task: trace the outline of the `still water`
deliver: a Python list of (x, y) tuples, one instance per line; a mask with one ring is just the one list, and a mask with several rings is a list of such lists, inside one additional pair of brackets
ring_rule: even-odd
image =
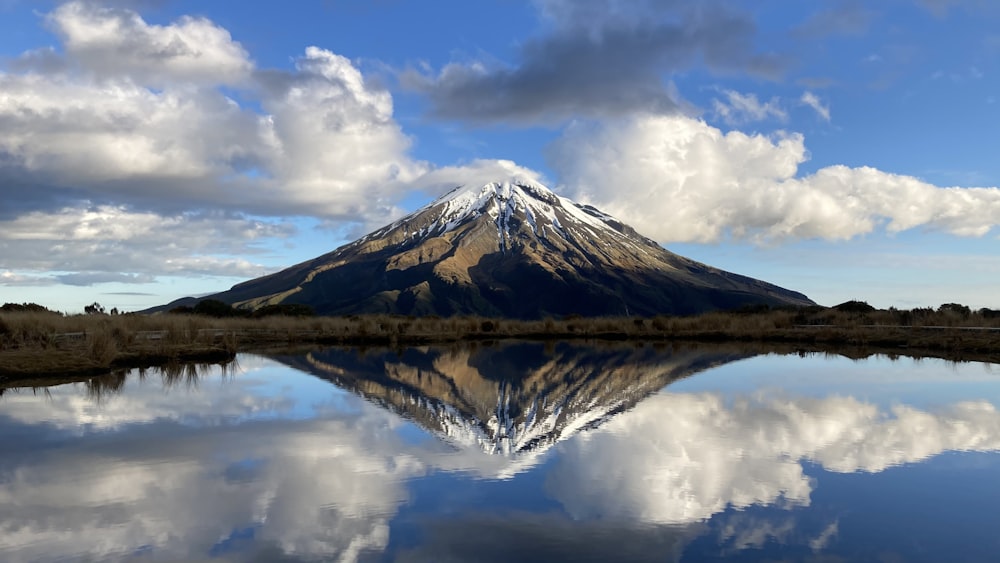
[(241, 355), (236, 366), (140, 372), (41, 389), (7, 389), (0, 398), (0, 561), (670, 561), (755, 560), (828, 561), (996, 561), (1000, 552), (1000, 366), (932, 360), (755, 354), (737, 349), (513, 343), (488, 346), (361, 351), (343, 348), (273, 356)]

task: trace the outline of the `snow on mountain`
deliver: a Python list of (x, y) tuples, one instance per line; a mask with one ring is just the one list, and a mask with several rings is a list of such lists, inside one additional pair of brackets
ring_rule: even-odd
[[(529, 180), (520, 179), (489, 183), (480, 187), (459, 186), (424, 207), (397, 221), (362, 238), (361, 241), (377, 239), (401, 227), (412, 240), (421, 240), (444, 235), (471, 221), (484, 217), (496, 226), (498, 239), (506, 249), (515, 237), (514, 231), (525, 221), (534, 237), (545, 238), (554, 234), (564, 238), (574, 236), (598, 239), (604, 236), (617, 237), (632, 245), (630, 238), (619, 230), (622, 223), (592, 207), (578, 204), (566, 198), (560, 197), (543, 185)], [(570, 228), (565, 228), (559, 217), (565, 222), (567, 217), (571, 219)]]
[(271, 275), (245, 282), (212, 297), (250, 310), (279, 302), (309, 305), (320, 314), (478, 315), (496, 317), (535, 318), (576, 314), (585, 316), (687, 314), (752, 305), (811, 305), (806, 296), (762, 281), (724, 271), (675, 255), (620, 221), (592, 207), (559, 196), (541, 184), (523, 179), (509, 179), (478, 186), (460, 186), (415, 212), (334, 251)]

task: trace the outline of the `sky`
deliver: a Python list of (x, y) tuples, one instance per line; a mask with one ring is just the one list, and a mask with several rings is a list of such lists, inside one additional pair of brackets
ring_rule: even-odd
[(452, 187), (522, 177), (541, 182), (567, 198), (594, 205), (681, 255), (804, 293), (824, 306), (858, 298), (879, 307), (937, 306), (949, 302), (999, 309), (1000, 171), (996, 133), (1000, 111), (1000, 5), (986, 0), (909, 0), (856, 1), (515, 0), (303, 0), (296, 2), (149, 0), (0, 0), (0, 302), (36, 302), (71, 314), (94, 302), (124, 311), (139, 310), (191, 295), (206, 295), (330, 251), (433, 200)]

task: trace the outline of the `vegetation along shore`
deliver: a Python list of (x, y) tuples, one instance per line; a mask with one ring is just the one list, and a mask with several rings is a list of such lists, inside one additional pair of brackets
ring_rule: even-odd
[(954, 302), (933, 308), (879, 310), (857, 300), (832, 307), (755, 308), (682, 317), (664, 316), (649, 318), (592, 318), (574, 317), (519, 320), (473, 317), (413, 317), (381, 315), (338, 317), (315, 317), (306, 308), (293, 306), (262, 310), (251, 316), (220, 302), (207, 301), (196, 306), (158, 315), (108, 314), (96, 304), (87, 308), (88, 314), (66, 316), (33, 304), (7, 304), (0, 308), (0, 383), (27, 378), (90, 376), (122, 368), (159, 366), (190, 361), (224, 363), (240, 352), (268, 347), (307, 344), (330, 345), (413, 345), (471, 340), (524, 339), (574, 339), (660, 341), (677, 340), (770, 343), (805, 351), (842, 351), (940, 357), (957, 360), (1000, 361), (1000, 311), (989, 309), (974, 310)]

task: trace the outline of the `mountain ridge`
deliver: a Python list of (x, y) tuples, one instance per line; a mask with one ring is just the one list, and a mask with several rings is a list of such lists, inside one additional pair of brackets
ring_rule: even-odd
[[(320, 314), (386, 313), (416, 315), (472, 315), (524, 318), (578, 314), (584, 316), (686, 314), (751, 305), (813, 305), (806, 296), (769, 283), (725, 271), (676, 255), (617, 219), (593, 207), (571, 201), (530, 180), (514, 179), (476, 187), (460, 186), (405, 217), (323, 255), (269, 275), (235, 285), (230, 290), (209, 296), (240, 308), (253, 309), (280, 303), (308, 304)], [(197, 300), (181, 300), (166, 307), (191, 303)]]

